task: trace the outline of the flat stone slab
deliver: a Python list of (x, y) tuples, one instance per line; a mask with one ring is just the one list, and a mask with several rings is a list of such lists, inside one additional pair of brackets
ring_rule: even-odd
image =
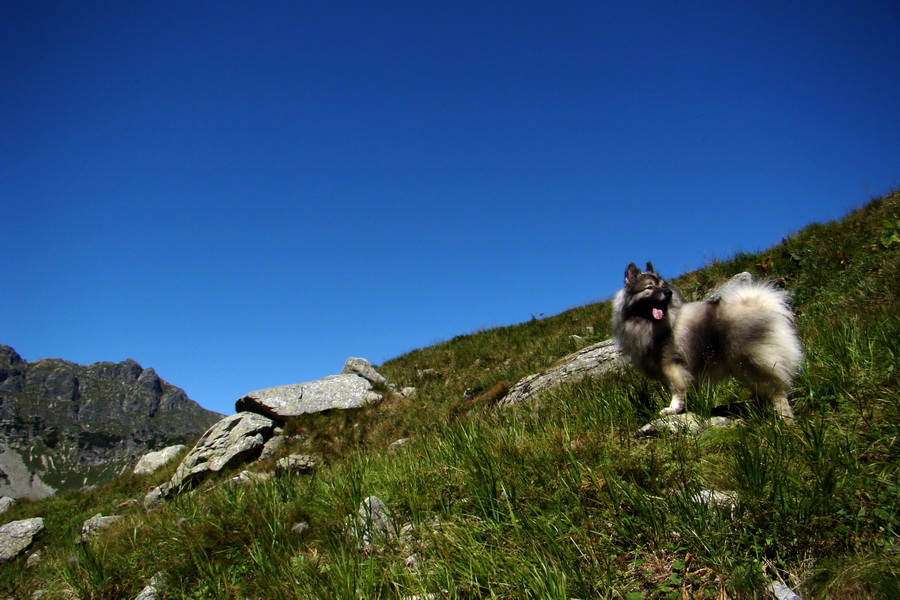
[(381, 401), (382, 396), (373, 390), (372, 383), (363, 377), (354, 373), (345, 373), (326, 377), (316, 381), (274, 387), (248, 393), (236, 402), (236, 410), (256, 413), (278, 421), (283, 421), (292, 417), (331, 410), (343, 410), (360, 408)]
[(44, 529), (44, 523), (42, 518), (32, 518), (8, 523), (0, 527), (0, 565), (12, 560), (29, 547), (33, 541), (34, 537)]
[(524, 378), (515, 384), (510, 391), (497, 405), (501, 408), (509, 407), (531, 399), (543, 392), (557, 387), (565, 383), (574, 383), (590, 377), (597, 377), (606, 373), (622, 369), (625, 365), (617, 343), (613, 338), (587, 347), (563, 358), (555, 366)]

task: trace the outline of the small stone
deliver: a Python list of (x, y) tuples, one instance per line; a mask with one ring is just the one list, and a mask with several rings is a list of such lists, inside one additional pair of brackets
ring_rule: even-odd
[(100, 512), (83, 523), (81, 531), (81, 541), (87, 541), (98, 534), (103, 530), (110, 527), (124, 517), (117, 515), (103, 516)]
[(0, 514), (5, 512), (15, 503), (15, 499), (11, 497), (5, 496), (0, 497)]
[(315, 468), (317, 461), (315, 457), (310, 455), (294, 454), (278, 460), (276, 464), (276, 472), (281, 473), (289, 473), (296, 474), (310, 471)]
[(370, 550), (372, 543), (378, 540), (388, 540), (396, 536), (396, 526), (391, 512), (385, 503), (376, 496), (370, 496), (363, 500), (359, 507), (357, 520), (358, 528), (364, 551)]
[(388, 446), (387, 451), (390, 454), (394, 454), (398, 452), (401, 448), (408, 445), (412, 442), (411, 438), (402, 438), (393, 442)]

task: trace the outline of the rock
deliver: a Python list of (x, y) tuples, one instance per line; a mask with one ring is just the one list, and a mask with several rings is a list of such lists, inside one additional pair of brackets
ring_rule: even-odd
[(362, 550), (367, 551), (371, 550), (372, 544), (377, 541), (384, 541), (392, 539), (397, 536), (397, 527), (391, 512), (385, 503), (376, 496), (369, 496), (361, 502), (357, 515), (357, 526), (356, 533), (362, 544)]
[(125, 517), (117, 515), (103, 516), (100, 512), (83, 523), (81, 531), (81, 540), (85, 542), (98, 535), (103, 530), (113, 525)]
[(164, 486), (156, 486), (149, 491), (145, 496), (143, 500), (143, 504), (146, 510), (151, 510), (155, 508), (164, 500), (165, 496), (163, 489)]
[(14, 559), (31, 545), (35, 536), (44, 529), (44, 523), (42, 518), (32, 518), (10, 522), (0, 527), (0, 565), (4, 564)]
[(418, 393), (417, 388), (413, 387), (405, 387), (401, 389), (400, 394), (403, 398), (411, 399), (416, 397)]
[(173, 445), (165, 448), (161, 450), (147, 453), (139, 460), (133, 471), (134, 474), (151, 474), (166, 464), (180, 452), (184, 449), (185, 445)]
[(388, 446), (387, 451), (390, 454), (394, 454), (398, 452), (401, 448), (411, 443), (411, 438), (402, 438), (393, 442)]
[(342, 370), (342, 374), (355, 374), (360, 376), (373, 383), (385, 383), (386, 379), (374, 369), (373, 365), (367, 360), (363, 358), (356, 358), (350, 357), (346, 362)]
[(253, 484), (258, 484), (266, 481), (270, 478), (272, 474), (260, 472), (252, 472), (248, 470), (243, 470), (237, 475), (228, 480), (228, 482), (234, 485), (249, 486)]
[(280, 450), (285, 446), (286, 442), (284, 435), (275, 435), (266, 442), (260, 455), (259, 460), (265, 460), (271, 458)]
[(731, 516), (736, 511), (738, 503), (738, 494), (730, 491), (702, 490), (695, 495), (690, 499), (696, 504), (702, 504), (712, 508), (725, 509)]
[(795, 593), (790, 587), (778, 581), (772, 581), (768, 587), (771, 595), (775, 600), (802, 600), (802, 598)]
[(610, 339), (587, 347), (563, 358), (553, 367), (522, 379), (511, 388), (509, 392), (497, 405), (502, 408), (510, 407), (531, 399), (544, 391), (555, 388), (565, 383), (574, 383), (590, 377), (597, 377), (609, 372), (621, 370), (625, 364), (615, 339)]
[(143, 588), (143, 589), (134, 600), (157, 600), (163, 597), (168, 586), (168, 576), (166, 572), (162, 571), (153, 576), (149, 584)]
[(380, 401), (383, 397), (373, 390), (371, 382), (357, 374), (340, 374), (326, 377), (317, 381), (280, 386), (251, 392), (236, 401), (237, 411), (249, 411), (282, 422), (289, 418), (306, 414), (338, 409), (342, 410), (360, 408)]
[(11, 497), (5, 496), (0, 497), (0, 514), (5, 512), (15, 503), (15, 499)]
[(732, 426), (734, 422), (728, 418), (719, 416), (708, 418), (704, 418), (694, 413), (687, 413), (669, 415), (655, 420), (641, 428), (637, 433), (637, 437), (655, 437), (665, 433), (696, 435), (709, 428)]
[(276, 473), (287, 473), (296, 474), (311, 471), (316, 466), (317, 460), (314, 456), (295, 454), (279, 459), (276, 464)]
[(26, 568), (33, 568), (39, 565), (43, 562), (43, 555), (41, 550), (37, 550), (26, 558)]
[(294, 524), (291, 529), (292, 532), (300, 536), (304, 535), (310, 528), (309, 524), (305, 522), (300, 522)]
[(241, 412), (221, 420), (207, 431), (183, 460), (168, 483), (164, 485), (160, 491), (163, 496), (179, 492), (192, 486), (207, 475), (256, 458), (260, 455), (266, 441), (271, 437), (274, 426), (273, 421), (263, 416), (248, 412)]

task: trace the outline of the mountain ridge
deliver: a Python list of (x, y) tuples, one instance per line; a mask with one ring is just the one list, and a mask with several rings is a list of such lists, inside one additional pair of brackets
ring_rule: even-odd
[(181, 389), (161, 379), (153, 368), (145, 368), (131, 358), (118, 363), (105, 361), (82, 365), (61, 358), (44, 358), (29, 363), (10, 346), (0, 344), (0, 496), (39, 498), (55, 493), (105, 483), (120, 473), (146, 452), (196, 437), (221, 416), (199, 406)]

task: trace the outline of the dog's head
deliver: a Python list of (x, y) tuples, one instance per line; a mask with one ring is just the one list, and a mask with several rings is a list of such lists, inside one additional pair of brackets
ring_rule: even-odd
[(672, 287), (654, 271), (653, 264), (648, 261), (646, 271), (639, 270), (634, 263), (629, 264), (625, 272), (625, 302), (624, 309), (628, 312), (628, 316), (643, 318), (653, 321), (663, 321), (669, 314), (670, 308), (680, 303), (680, 298)]

